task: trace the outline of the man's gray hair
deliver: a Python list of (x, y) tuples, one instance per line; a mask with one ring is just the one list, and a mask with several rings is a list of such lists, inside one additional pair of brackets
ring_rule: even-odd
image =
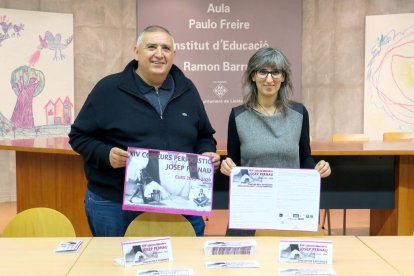
[[(173, 42), (173, 46), (174, 44), (174, 39), (171, 33), (165, 28), (161, 26), (157, 25), (152, 25), (148, 26), (138, 35), (136, 43), (136, 47), (139, 47), (143, 40), (144, 36), (146, 33), (155, 32), (159, 32), (159, 31), (167, 33), (171, 38)], [(174, 45), (174, 47), (173, 50), (175, 47)]]

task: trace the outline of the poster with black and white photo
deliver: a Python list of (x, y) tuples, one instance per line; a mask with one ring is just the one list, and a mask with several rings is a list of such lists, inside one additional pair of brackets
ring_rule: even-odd
[(318, 227), (320, 192), (320, 175), (315, 169), (288, 169), (276, 168), (240, 167), (233, 168), (230, 179), (229, 222), (229, 229), (261, 229), (295, 231), (311, 231), (316, 232)]
[(212, 208), (213, 184), (214, 169), (211, 157), (197, 154), (149, 149), (128, 147), (129, 156), (127, 162), (124, 187), (123, 206), (124, 210), (179, 214), (188, 215), (210, 215)]

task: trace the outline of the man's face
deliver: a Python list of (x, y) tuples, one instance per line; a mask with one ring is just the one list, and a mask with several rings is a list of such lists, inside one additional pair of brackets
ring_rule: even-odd
[(135, 48), (136, 60), (139, 62), (138, 73), (144, 80), (146, 82), (151, 85), (159, 85), (162, 83), (155, 83), (160, 79), (165, 79), (172, 66), (175, 55), (173, 41), (169, 34), (161, 31), (154, 32), (149, 32), (144, 35), (142, 43), (137, 47)]

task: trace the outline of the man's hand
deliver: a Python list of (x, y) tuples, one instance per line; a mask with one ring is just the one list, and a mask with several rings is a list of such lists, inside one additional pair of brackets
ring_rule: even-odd
[(128, 157), (128, 152), (116, 147), (113, 147), (110, 151), (109, 155), (109, 159), (110, 163), (113, 168), (121, 168), (126, 166), (126, 161)]
[(214, 166), (214, 171), (217, 171), (218, 167), (219, 169), (220, 161), (220, 157), (217, 153), (213, 152), (205, 152), (201, 155), (208, 156), (212, 157), (212, 162)]

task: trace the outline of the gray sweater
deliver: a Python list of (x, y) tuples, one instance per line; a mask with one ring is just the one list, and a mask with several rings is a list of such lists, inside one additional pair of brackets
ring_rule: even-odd
[(307, 109), (301, 104), (292, 102), (285, 117), (282, 113), (277, 113), (272, 116), (265, 116), (253, 110), (246, 109), (244, 106), (239, 106), (232, 109), (229, 119), (228, 136), (228, 145), (227, 143), (228, 156), (232, 158), (235, 163), (240, 166), (259, 167), (290, 168), (315, 168), (315, 163), (311, 157), (311, 153), (309, 137), (309, 121)]

